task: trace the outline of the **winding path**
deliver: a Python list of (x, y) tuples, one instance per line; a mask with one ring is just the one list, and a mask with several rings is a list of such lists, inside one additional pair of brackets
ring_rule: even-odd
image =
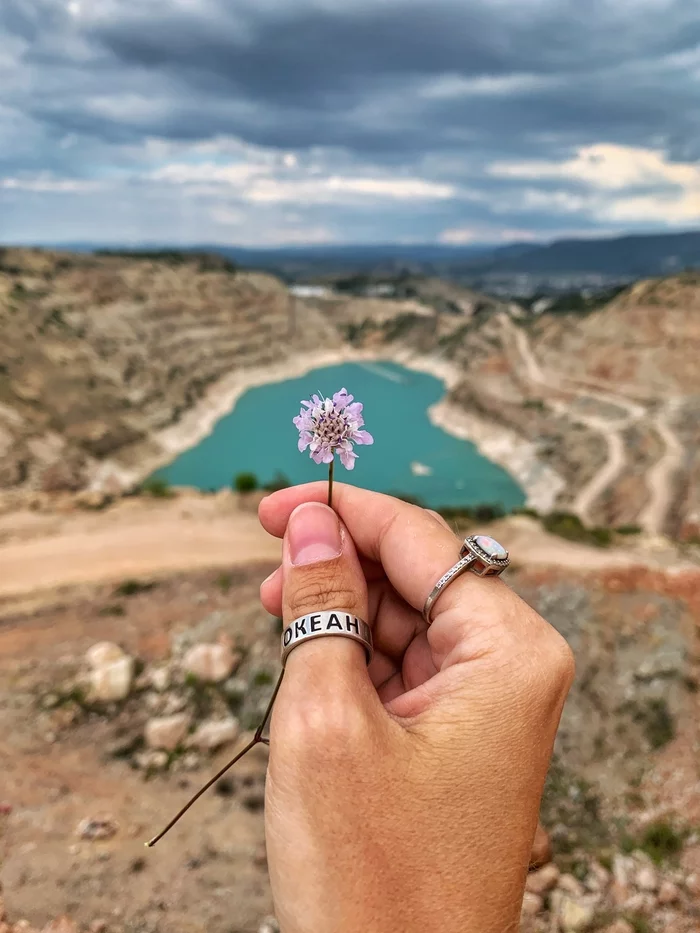
[[(573, 510), (584, 522), (592, 523), (592, 513), (594, 505), (605, 491), (613, 485), (622, 474), (627, 462), (627, 453), (622, 432), (634, 423), (650, 419), (647, 408), (625, 396), (590, 387), (561, 374), (544, 371), (535, 357), (527, 335), (524, 330), (515, 326), (510, 318), (503, 314), (501, 320), (514, 339), (528, 381), (555, 391), (574, 395), (581, 399), (591, 398), (626, 411), (626, 415), (617, 419), (585, 414), (575, 411), (563, 400), (547, 399), (549, 406), (558, 413), (576, 423), (582, 424), (603, 437), (607, 446), (607, 458), (605, 464), (579, 492), (572, 505)], [(675, 398), (666, 401), (663, 410), (650, 422), (665, 445), (665, 453), (649, 471), (646, 477), (649, 499), (639, 516), (639, 523), (644, 530), (653, 534), (662, 533), (673, 499), (672, 478), (681, 466), (685, 451), (669, 423), (679, 410), (682, 400)]]
[(653, 423), (666, 448), (665, 453), (649, 471), (647, 479), (651, 498), (639, 516), (640, 526), (655, 533), (662, 531), (673, 502), (673, 477), (681, 469), (685, 454), (685, 449), (674, 432), (670, 423), (680, 411), (682, 399), (672, 398), (667, 400), (663, 409), (653, 418)]

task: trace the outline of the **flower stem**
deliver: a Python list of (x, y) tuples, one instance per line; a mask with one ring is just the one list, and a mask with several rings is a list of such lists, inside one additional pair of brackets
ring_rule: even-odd
[(333, 485), (334, 477), (334, 466), (335, 458), (329, 464), (328, 491), (328, 500), (327, 502), (328, 506), (332, 508)]

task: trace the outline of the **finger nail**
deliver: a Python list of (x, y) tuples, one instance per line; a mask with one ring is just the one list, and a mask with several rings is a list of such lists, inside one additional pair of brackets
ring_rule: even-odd
[(265, 585), (270, 581), (278, 574), (279, 570), (279, 568), (277, 568), (262, 581), (261, 586)]
[(287, 534), (290, 560), (295, 566), (330, 560), (341, 555), (342, 545), (339, 522), (335, 512), (325, 505), (318, 503), (305, 503), (295, 509), (289, 519)]

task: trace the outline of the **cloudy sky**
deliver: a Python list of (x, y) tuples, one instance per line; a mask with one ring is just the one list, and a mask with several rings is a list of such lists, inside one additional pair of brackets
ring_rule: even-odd
[(226, 243), (256, 246), (355, 242), (495, 242), (633, 230), (688, 229), (700, 225), (700, 5), (690, 0), (0, 0), (0, 242)]

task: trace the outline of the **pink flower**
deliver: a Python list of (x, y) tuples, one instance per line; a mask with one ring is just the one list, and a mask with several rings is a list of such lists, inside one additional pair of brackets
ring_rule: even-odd
[(357, 456), (353, 449), (353, 444), (366, 445), (374, 444), (373, 436), (360, 428), (365, 424), (362, 416), (363, 404), (353, 401), (353, 396), (348, 394), (346, 389), (342, 388), (332, 399), (313, 395), (310, 401), (302, 401), (303, 408), (298, 416), (292, 420), (299, 431), (299, 450), (303, 452), (310, 447), (310, 457), (318, 464), (332, 463), (336, 450), (345, 469), (352, 470)]

